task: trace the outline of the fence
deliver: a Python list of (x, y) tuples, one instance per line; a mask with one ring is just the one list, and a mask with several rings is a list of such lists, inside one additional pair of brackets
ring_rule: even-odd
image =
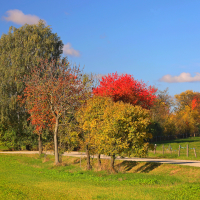
[(154, 148), (153, 153), (155, 154), (159, 153), (164, 155), (165, 154), (167, 153), (172, 155), (172, 153), (177, 155), (178, 157), (182, 155), (181, 154), (187, 157), (192, 156), (197, 157), (197, 152), (199, 157), (200, 155), (200, 149), (199, 147), (195, 148), (197, 147), (192, 147), (192, 145), (186, 144), (186, 146), (177, 145), (179, 146), (177, 148), (177, 146), (172, 149), (171, 145), (167, 146), (167, 147), (163, 145), (159, 145), (159, 148), (156, 143), (154, 146)]

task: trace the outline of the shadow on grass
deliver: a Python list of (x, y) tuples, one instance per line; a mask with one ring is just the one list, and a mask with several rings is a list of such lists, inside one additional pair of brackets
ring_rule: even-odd
[(148, 173), (161, 165), (163, 164), (159, 163), (148, 162), (146, 163), (142, 166), (137, 169), (136, 172), (139, 172)]
[[(163, 164), (162, 163), (158, 163), (148, 162), (146, 163), (135, 170), (135, 172), (139, 172), (148, 173), (159, 166)], [(140, 164), (135, 161), (123, 161), (123, 162), (117, 165), (116, 164), (116, 169), (117, 167), (119, 168), (123, 167), (125, 171), (131, 171), (134, 167), (138, 167), (136, 166)]]
[(116, 168), (120, 168), (123, 167), (125, 171), (130, 171), (133, 167), (137, 166), (137, 162), (135, 161), (124, 161), (121, 163), (116, 165)]

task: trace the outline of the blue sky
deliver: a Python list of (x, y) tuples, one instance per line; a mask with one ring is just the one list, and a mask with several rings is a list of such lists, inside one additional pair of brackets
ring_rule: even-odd
[(32, 24), (41, 19), (45, 20), (47, 25), (51, 25), (53, 32), (58, 34), (65, 45), (64, 52), (71, 63), (75, 63), (83, 67), (85, 72), (105, 75), (109, 73), (124, 73), (131, 74), (136, 80), (142, 80), (149, 85), (153, 85), (160, 90), (165, 90), (168, 86), (170, 95), (174, 95), (189, 90), (200, 92), (200, 11), (200, 0), (95, 0), (37, 0), (33, 1), (21, 0), (7, 0), (1, 2), (0, 11), (0, 34), (7, 33), (10, 26), (19, 27), (26, 23)]

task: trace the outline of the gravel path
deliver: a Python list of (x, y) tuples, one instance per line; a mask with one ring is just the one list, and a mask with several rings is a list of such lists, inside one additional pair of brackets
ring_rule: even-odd
[[(143, 162), (154, 162), (158, 163), (173, 164), (183, 165), (196, 167), (200, 167), (200, 161), (192, 160), (182, 160), (164, 159), (160, 159), (142, 158), (122, 158), (118, 157), (115, 159), (120, 160), (134, 161)], [(37, 154), (40, 152), (36, 151), (2, 151), (4, 152), (0, 152), (2, 154)], [(65, 156), (82, 157), (86, 157), (86, 154), (83, 152), (70, 152), (68, 153), (66, 152), (62, 155)], [(110, 159), (110, 157), (109, 156), (101, 155), (101, 158), (104, 159)], [(52, 155), (53, 155), (53, 152), (47, 152), (47, 154)], [(96, 158), (96, 156), (93, 157)]]

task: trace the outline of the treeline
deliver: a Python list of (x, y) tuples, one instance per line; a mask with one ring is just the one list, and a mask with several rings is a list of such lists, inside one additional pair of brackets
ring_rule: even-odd
[(41, 154), (44, 150), (54, 149), (56, 165), (60, 162), (59, 158), (59, 154), (67, 150), (82, 149), (87, 153), (88, 169), (90, 169), (90, 154), (98, 154), (98, 162), (101, 166), (100, 155), (105, 154), (111, 156), (111, 168), (114, 168), (114, 161), (117, 155), (136, 156), (145, 156), (150, 146), (149, 142), (153, 137), (170, 136), (175, 136), (186, 133), (191, 134), (199, 132), (199, 101), (200, 97), (199, 93), (188, 91), (182, 93), (173, 99), (168, 95), (167, 90), (163, 91), (157, 91), (157, 89), (151, 86), (147, 87), (142, 81), (135, 80), (131, 75), (125, 74), (120, 76), (116, 73), (103, 76), (99, 82), (94, 75), (84, 74), (80, 67), (72, 66), (68, 61), (66, 57), (61, 57), (62, 53), (63, 44), (60, 38), (56, 34), (52, 33), (51, 28), (42, 21), (35, 25), (25, 25), (18, 29), (11, 27), (8, 33), (1, 36), (0, 43), (0, 138), (1, 144), (13, 150), (25, 149), (30, 150), (37, 146)]
[(151, 109), (151, 123), (150, 128), (153, 136), (154, 141), (164, 139), (181, 138), (192, 136), (199, 135), (200, 127), (200, 109), (199, 105), (200, 101), (200, 93), (189, 90), (176, 95), (173, 98), (168, 95), (167, 90), (163, 91), (158, 91), (156, 100), (153, 107)]

